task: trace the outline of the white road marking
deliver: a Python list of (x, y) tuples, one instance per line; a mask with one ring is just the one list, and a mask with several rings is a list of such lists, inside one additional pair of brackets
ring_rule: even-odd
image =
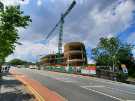
[(135, 100), (125, 100), (128, 101), (135, 101)]
[(54, 78), (54, 79), (64, 82), (72, 82), (70, 83), (77, 82), (73, 80), (70, 78)]
[(82, 88), (92, 91), (96, 93), (98, 93), (102, 95), (104, 95), (111, 98), (121, 101), (127, 101), (120, 98), (116, 97), (115, 97), (111, 95), (98, 91), (93, 89), (82, 86), (81, 85)]
[[(115, 90), (125, 93), (131, 94), (135, 95), (135, 93), (123, 90), (117, 88), (113, 88), (108, 86), (105, 87), (112, 90)], [(135, 100), (134, 99), (134, 101), (135, 101)]]
[(88, 85), (90, 86), (80, 86), (82, 87), (86, 88), (84, 87), (96, 88), (101, 88), (106, 86), (100, 85), (90, 85), (92, 86)]
[(111, 84), (115, 85), (113, 84), (118, 85), (125, 86), (134, 88), (135, 90), (135, 86), (133, 85), (120, 82), (109, 80), (101, 78), (92, 77), (88, 77), (88, 78), (82, 76), (78, 76), (79, 78), (84, 79), (90, 80), (94, 81), (101, 82), (109, 84)]

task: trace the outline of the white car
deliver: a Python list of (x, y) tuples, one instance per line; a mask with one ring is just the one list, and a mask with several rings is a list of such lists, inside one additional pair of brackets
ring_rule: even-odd
[(35, 65), (30, 65), (29, 68), (32, 69), (36, 69), (38, 67)]

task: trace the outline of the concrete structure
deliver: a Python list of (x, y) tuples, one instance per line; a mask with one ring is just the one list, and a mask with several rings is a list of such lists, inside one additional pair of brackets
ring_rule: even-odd
[(77, 42), (72, 42), (65, 44), (64, 49), (64, 57), (66, 60), (66, 65), (73, 66), (80, 66), (88, 64), (87, 63), (87, 59), (85, 47), (83, 43)]
[[(87, 60), (85, 48), (84, 44), (79, 42), (73, 42), (65, 44), (64, 49), (64, 54), (61, 54), (61, 58), (59, 58), (61, 59), (61, 63), (60, 66), (61, 65), (68, 66), (66, 65), (73, 66), (82, 66), (87, 64)], [(41, 58), (40, 62), (43, 64), (50, 66), (51, 65), (58, 65), (60, 64), (56, 64), (59, 62), (56, 62), (60, 59), (56, 56), (58, 55), (56, 54), (50, 54), (48, 55), (44, 56), (46, 57)]]
[(59, 58), (57, 58), (57, 54), (49, 54), (45, 56), (40, 59), (40, 63), (50, 66), (51, 65), (57, 65), (57, 63), (58, 59), (62, 60), (61, 61), (61, 65), (65, 65), (64, 56), (64, 54), (61, 54), (61, 58)]

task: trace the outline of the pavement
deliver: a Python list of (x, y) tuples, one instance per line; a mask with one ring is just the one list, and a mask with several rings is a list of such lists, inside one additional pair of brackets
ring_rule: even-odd
[(4, 73), (4, 74), (0, 74), (1, 75), (2, 75), (2, 78), (0, 80), (0, 101), (34, 101), (35, 98), (34, 97), (29, 91), (25, 89), (24, 85), (19, 81), (14, 78), (14, 76), (8, 73)]
[(127, 83), (132, 84), (134, 84), (135, 86), (135, 78), (128, 78)]

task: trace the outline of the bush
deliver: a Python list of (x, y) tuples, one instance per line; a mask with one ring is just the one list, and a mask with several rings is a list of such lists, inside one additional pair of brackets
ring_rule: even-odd
[(122, 72), (119, 72), (115, 75), (117, 75), (117, 80), (121, 82), (125, 82), (128, 78), (128, 74), (126, 74)]

